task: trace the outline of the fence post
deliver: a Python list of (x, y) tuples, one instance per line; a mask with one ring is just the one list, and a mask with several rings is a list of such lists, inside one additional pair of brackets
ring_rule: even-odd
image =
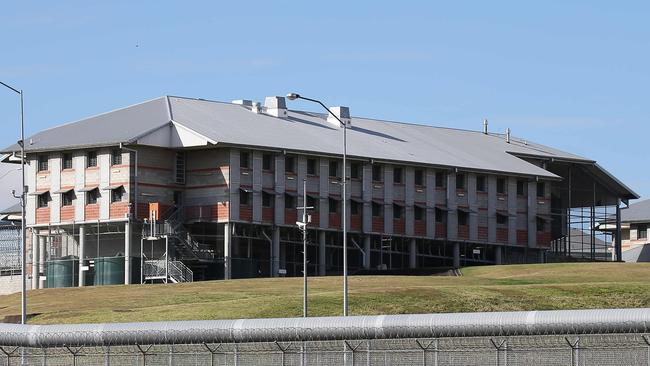
[(105, 366), (110, 366), (110, 346), (106, 346), (105, 361)]
[(650, 366), (650, 339), (648, 339), (648, 335), (642, 335), (642, 338), (648, 347), (647, 348), (647, 365)]
[(143, 358), (143, 362), (142, 365), (145, 366), (146, 366), (146, 359), (147, 353), (152, 347), (152, 345), (150, 345), (145, 349), (143, 349), (140, 345), (136, 343), (135, 345), (142, 354)]
[(568, 344), (571, 348), (571, 365), (574, 366), (578, 366), (579, 362), (579, 353), (578, 355), (579, 347), (579, 343), (580, 339), (578, 336), (573, 343), (568, 337), (565, 337), (565, 339)]
[[(500, 353), (502, 349), (503, 348), (507, 347), (506, 341), (505, 339), (498, 341), (493, 340), (495, 339), (490, 339), (490, 341), (495, 348), (496, 350), (496, 366), (500, 366), (501, 365), (500, 358)], [(506, 362), (507, 364), (507, 359)]]
[[(360, 346), (363, 342), (359, 342), (356, 346), (352, 347), (350, 343), (346, 340), (344, 340), (344, 356), (348, 353), (347, 352), (347, 348), (349, 348), (352, 353), (352, 365), (354, 365), (355, 357), (355, 353), (356, 351)], [(347, 357), (344, 357), (344, 360), (346, 363), (347, 361)], [(347, 363), (344, 364), (347, 365)]]
[(436, 359), (435, 363), (437, 366), (437, 339), (432, 340), (425, 344), (417, 338), (416, 341), (417, 345), (421, 348), (423, 357), (422, 364), (424, 366), (426, 366), (426, 356), (427, 352), (431, 346), (435, 342), (436, 355)]
[(220, 349), (221, 349), (222, 345), (222, 343), (219, 343), (216, 348), (212, 348), (205, 343), (203, 343), (204, 347), (210, 352), (211, 356), (210, 365), (213, 366), (214, 366), (215, 354), (217, 354)]
[(78, 348), (75, 350), (74, 351), (69, 347), (65, 345), (63, 347), (67, 349), (73, 356), (73, 366), (76, 366), (76, 362), (77, 362), (76, 358), (78, 353), (83, 349), (83, 346)]
[(285, 364), (285, 354), (289, 347), (291, 347), (292, 343), (291, 342), (285, 347), (282, 346), (279, 342), (275, 341), (274, 342), (274, 343), (282, 353), (281, 360), (281, 366), (284, 366)]
[(0, 351), (5, 354), (6, 358), (6, 366), (10, 366), (10, 357), (17, 351), (19, 347), (15, 347), (13, 350), (9, 351), (5, 350), (4, 347), (0, 347)]

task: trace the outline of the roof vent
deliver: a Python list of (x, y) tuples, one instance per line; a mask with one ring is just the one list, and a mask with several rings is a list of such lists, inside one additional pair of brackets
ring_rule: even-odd
[(341, 106), (338, 106), (329, 108), (331, 113), (328, 113), (327, 120), (328, 122), (337, 126), (341, 126), (339, 122), (332, 114), (339, 118), (343, 123), (345, 123), (348, 127), (351, 126), (351, 120), (350, 116), (349, 107)]
[(264, 105), (266, 109), (266, 113), (272, 116), (279, 117), (286, 117), (287, 115), (286, 102), (284, 97), (276, 96), (272, 96), (270, 97), (266, 97), (265, 100)]
[(486, 119), (484, 119), (483, 124), (483, 132), (484, 134), (488, 134), (488, 120)]
[(509, 143), (510, 143), (511, 137), (511, 132), (510, 128), (507, 128), (506, 130), (505, 139), (506, 137), (506, 142)]
[(233, 104), (246, 106), (250, 107), (252, 106), (252, 102), (251, 100), (239, 99), (237, 100), (233, 100), (232, 103)]

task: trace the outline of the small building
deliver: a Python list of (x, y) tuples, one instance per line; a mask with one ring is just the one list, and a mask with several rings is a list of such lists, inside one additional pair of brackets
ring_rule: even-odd
[(621, 225), (623, 260), (627, 262), (650, 262), (650, 242), (648, 239), (648, 228), (650, 225), (650, 200), (644, 200), (632, 204), (627, 208), (621, 209)]
[[(28, 189), (26, 221), (33, 287), (55, 285), (53, 272), (67, 275), (59, 284), (106, 283), (106, 272), (114, 284), (117, 275), (122, 283), (163, 280), (177, 281), (287, 275), (298, 276), (302, 273), (302, 236), (296, 225), (301, 206), (309, 206), (308, 245), (309, 275), (336, 275), (342, 272), (342, 227), (348, 227), (348, 266), (351, 273), (391, 269), (408, 270), (469, 265), (543, 262), (548, 255), (562, 256), (572, 248), (570, 231), (576, 221), (595, 223), (638, 195), (593, 160), (506, 134), (489, 132), (487, 122), (482, 132), (387, 121), (351, 116), (348, 107), (334, 107), (330, 111), (347, 124), (348, 160), (344, 171), (341, 159), (343, 128), (331, 115), (288, 109), (283, 97), (267, 97), (263, 105), (245, 99), (229, 103), (180, 97), (166, 96), (39, 132), (26, 140)], [(16, 144), (3, 149), (5, 162), (21, 151)], [(343, 201), (347, 202), (347, 222), (342, 221)], [(347, 195), (343, 197), (341, 181), (346, 177)]]

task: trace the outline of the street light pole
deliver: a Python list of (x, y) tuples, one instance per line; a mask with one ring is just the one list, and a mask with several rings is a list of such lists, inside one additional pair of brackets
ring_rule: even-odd
[(308, 220), (307, 209), (312, 209), (315, 207), (309, 206), (308, 208), (307, 204), (306, 179), (303, 179), (303, 207), (297, 207), (297, 209), (302, 209), (302, 222), (297, 222), (298, 228), (302, 230), (303, 238), (303, 318), (308, 316), (308, 291), (307, 280), (308, 273), (307, 246), (307, 230)]
[(343, 212), (342, 216), (343, 236), (343, 316), (348, 316), (348, 276), (347, 253), (347, 193), (346, 195), (347, 175), (346, 163), (347, 157), (347, 125), (326, 106), (319, 100), (304, 97), (296, 93), (289, 93), (286, 97), (290, 100), (301, 99), (319, 104), (343, 126), (343, 152), (342, 183), (342, 198), (343, 202), (342, 207)]
[(20, 198), (21, 206), (21, 283), (21, 324), (26, 324), (26, 249), (25, 245), (26, 239), (26, 219), (25, 208), (26, 204), (25, 199), (26, 194), (25, 177), (25, 161), (24, 126), (24, 110), (23, 91), (12, 87), (3, 82), (0, 81), (2, 85), (20, 95), (20, 111), (21, 133), (21, 138), (19, 142), (21, 149), (21, 169), (22, 181)]

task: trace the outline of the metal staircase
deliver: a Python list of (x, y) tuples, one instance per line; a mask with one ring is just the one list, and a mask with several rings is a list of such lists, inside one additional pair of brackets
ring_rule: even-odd
[(183, 262), (175, 260), (168, 261), (164, 259), (155, 259), (151, 260), (145, 260), (143, 263), (143, 278), (145, 282), (153, 282), (157, 281), (177, 283), (189, 282), (193, 282), (193, 271), (186, 266)]

